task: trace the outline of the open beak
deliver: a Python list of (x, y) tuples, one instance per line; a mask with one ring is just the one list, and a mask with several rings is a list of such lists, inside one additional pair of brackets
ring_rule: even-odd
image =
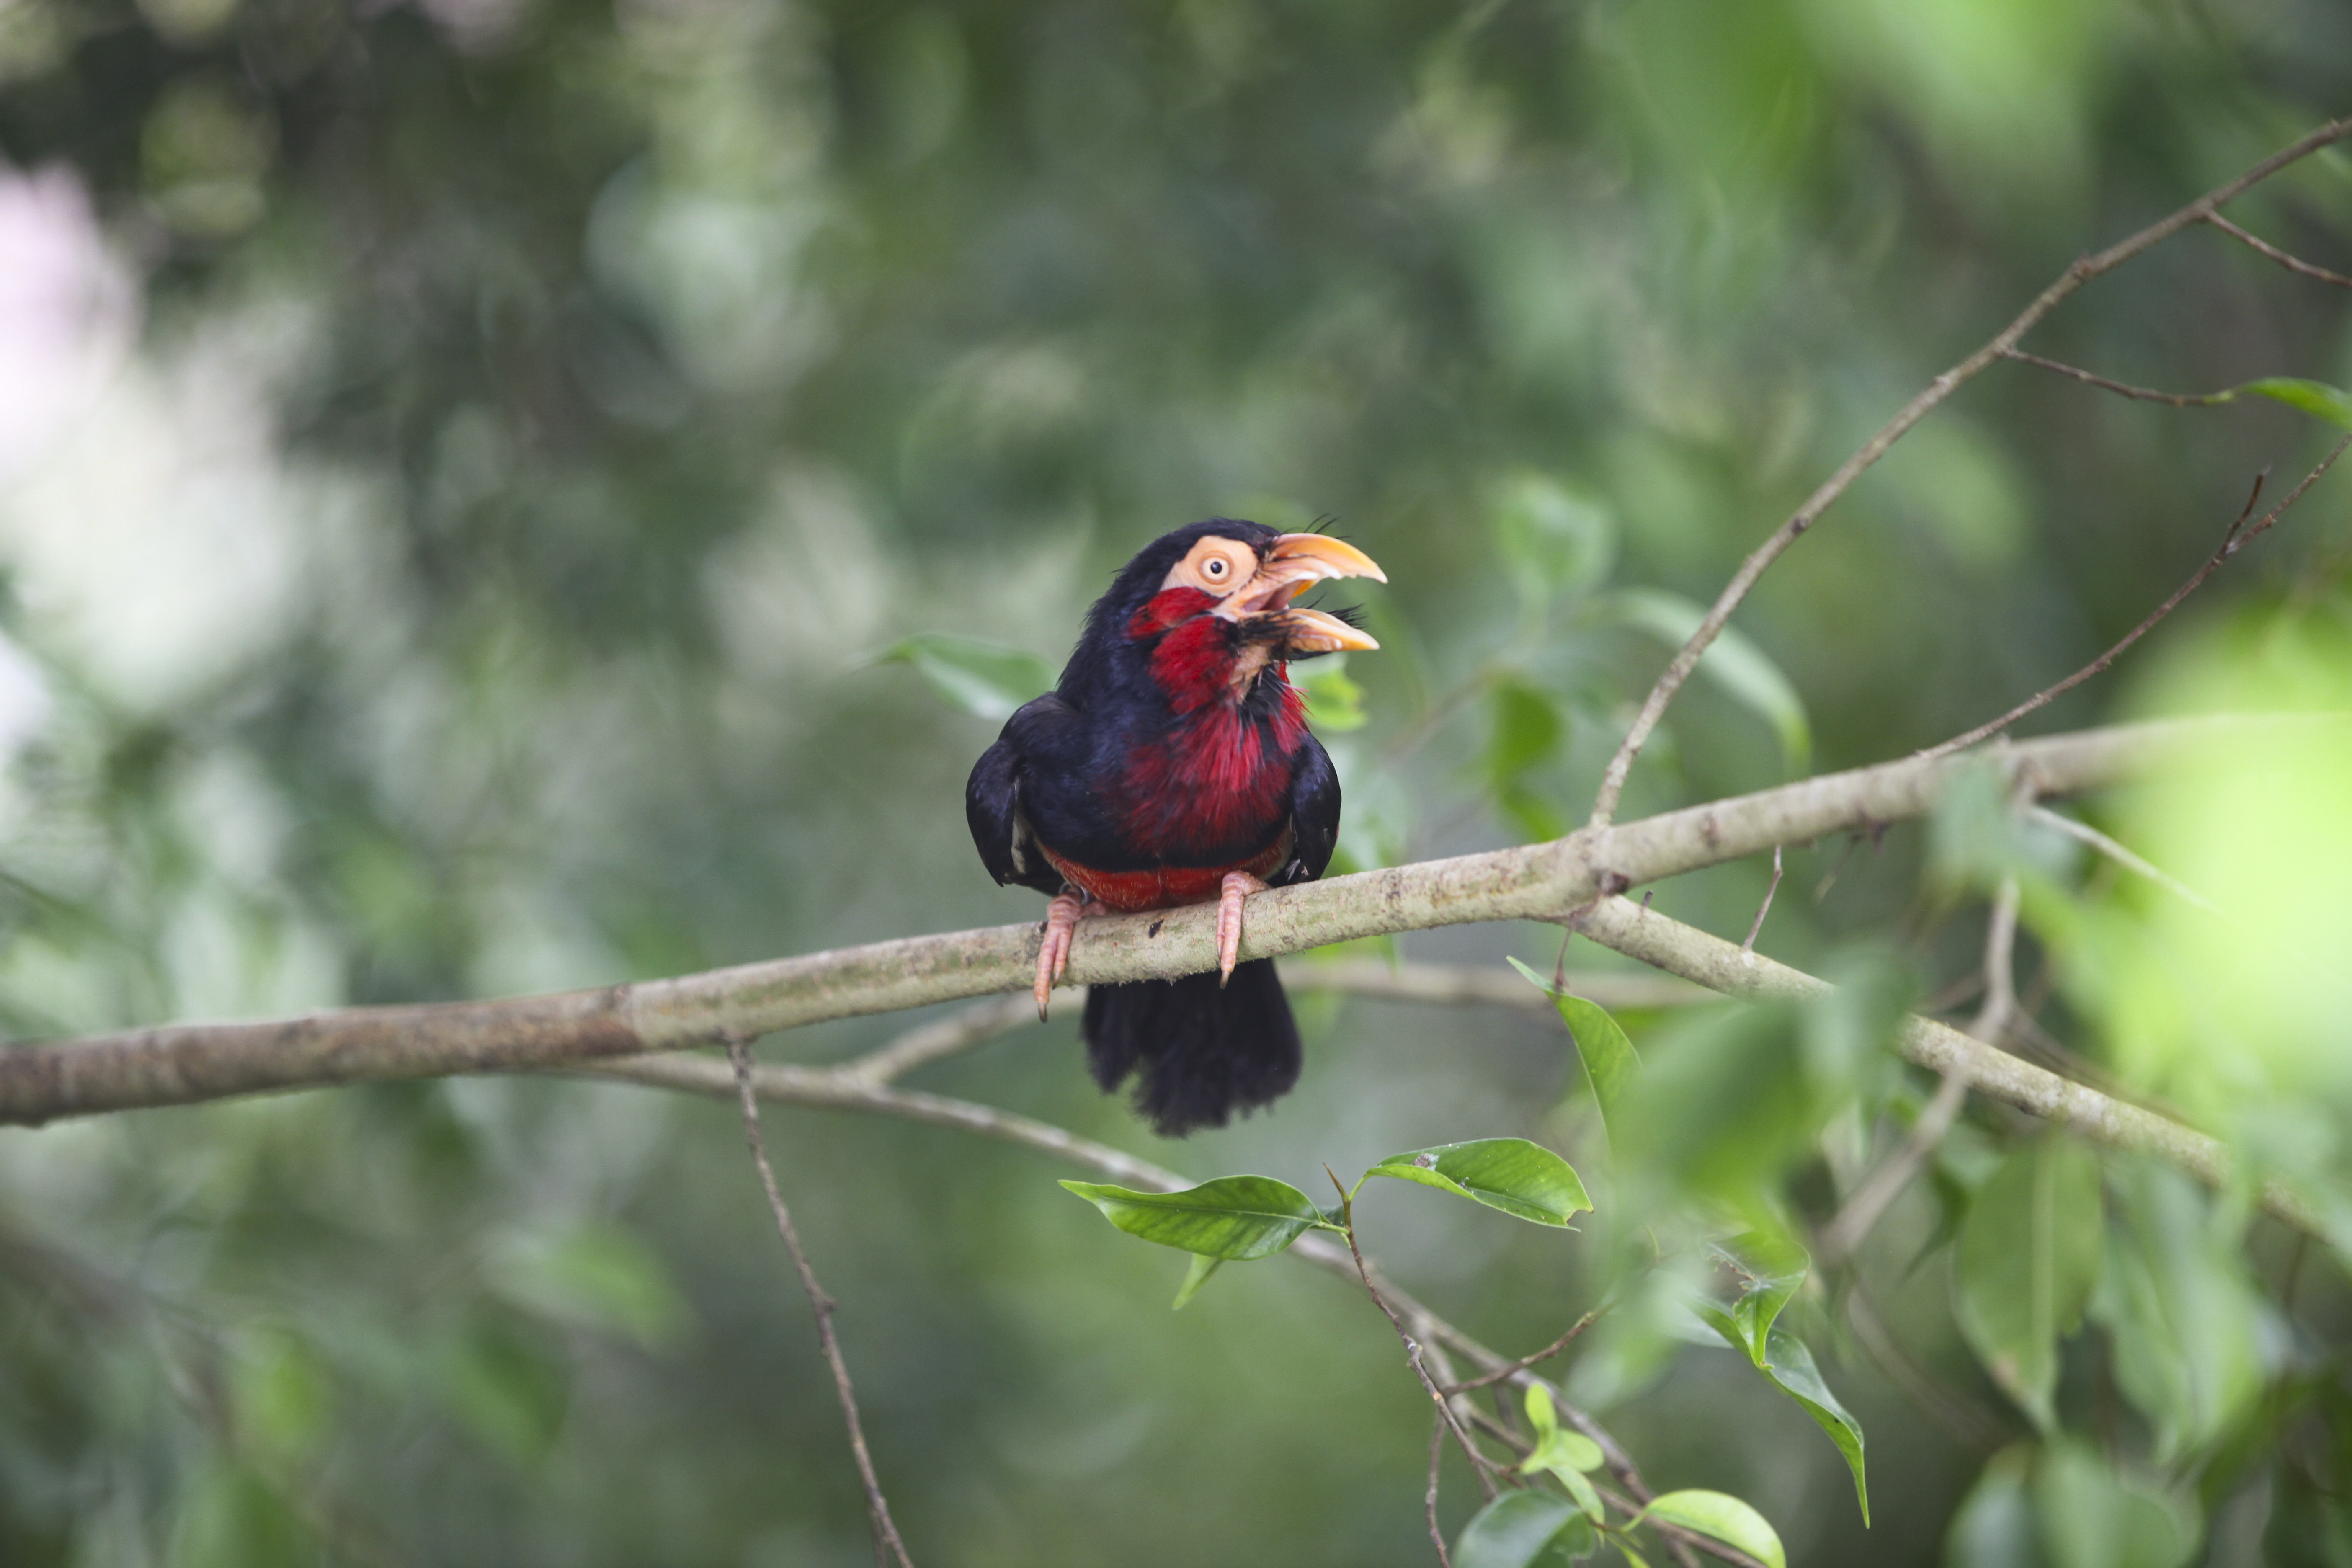
[(1386, 576), (1370, 557), (1344, 541), (1316, 533), (1292, 533), (1277, 537), (1251, 580), (1224, 599), (1213, 613), (1234, 621), (1264, 619), (1279, 628), (1284, 655), (1294, 656), (1375, 649), (1379, 645), (1371, 637), (1331, 615), (1291, 605), (1290, 600), (1314, 584), (1334, 578), (1366, 577), (1386, 584)]

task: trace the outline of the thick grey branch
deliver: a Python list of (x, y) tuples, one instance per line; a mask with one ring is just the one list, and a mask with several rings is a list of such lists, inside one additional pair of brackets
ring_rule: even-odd
[[(179, 1025), (0, 1050), (0, 1123), (38, 1123), (54, 1118), (361, 1080), (541, 1068), (756, 1036), (806, 1024), (1025, 989), (1032, 982), (1040, 928), (1025, 924), (911, 938), (666, 979), (546, 996), (336, 1011), (271, 1022)], [(1534, 845), (1374, 871), (1256, 894), (1249, 901), (1242, 956), (1270, 957), (1367, 936), (1479, 921), (1555, 919), (1605, 894), (1790, 844), (1924, 815), (1955, 771), (1979, 763), (1961, 757), (1895, 761)], [(2084, 731), (1989, 748), (1982, 761), (2045, 798), (2103, 786), (2164, 766), (2221, 763), (2263, 726), (2345, 721), (2283, 718), (2177, 721)], [(1213, 908), (1209, 906), (1089, 920), (1081, 931), (1068, 976), (1076, 984), (1174, 976), (1214, 967)]]
[[(2230, 1180), (2231, 1158), (2226, 1146), (2205, 1133), (2063, 1078), (1942, 1024), (1913, 1015), (1899, 1027), (1896, 1046), (1908, 1061), (1965, 1080), (1969, 1088), (2048, 1121), (2101, 1146), (2154, 1155), (2219, 1188)], [(1828, 984), (1622, 898), (1611, 898), (1575, 916), (1575, 929), (1602, 944), (1731, 996), (1758, 1000), (1810, 998), (1828, 991)], [(2319, 1234), (2319, 1217), (2308, 1201), (2281, 1184), (2264, 1185), (2262, 1205), (2274, 1216), (2305, 1232)]]

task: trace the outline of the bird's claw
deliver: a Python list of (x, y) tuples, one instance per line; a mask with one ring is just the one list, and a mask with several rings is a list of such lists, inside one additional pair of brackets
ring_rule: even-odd
[(1217, 922), (1220, 983), (1221, 990), (1230, 980), (1233, 972), (1237, 965), (1242, 932), (1244, 900), (1250, 894), (1267, 890), (1270, 885), (1248, 872), (1235, 871), (1225, 873), (1221, 885)]
[(1049, 906), (1039, 952), (1034, 992), (1040, 1021), (1046, 1020), (1051, 989), (1062, 979), (1068, 963), (1077, 924), (1082, 916), (1108, 913), (1104, 905), (1084, 900), (1076, 891), (1066, 889), (1054, 897)]

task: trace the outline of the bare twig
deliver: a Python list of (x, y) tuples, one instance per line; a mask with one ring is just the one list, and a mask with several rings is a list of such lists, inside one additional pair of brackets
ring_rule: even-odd
[[(727, 1029), (754, 1036), (826, 1020), (1027, 989), (1034, 982), (1038, 928), (1033, 922), (869, 944), (668, 979), (536, 997), (343, 1010), (253, 1023), (174, 1025), (0, 1050), (0, 1125), (365, 1080), (551, 1068), (716, 1042)], [(1792, 843), (1917, 816), (1930, 808), (1957, 762), (1905, 760), (1843, 773), (1549, 842), (1276, 889), (1254, 898), (1242, 957), (1273, 957), (1349, 939), (1483, 921), (1558, 919), (1607, 889), (1634, 886)], [(2028, 772), (2049, 797), (2107, 785), (2161, 765), (2224, 763), (2253, 736), (2343, 721), (2337, 716), (2175, 721), (2042, 738), (2004, 749), (1992, 765), (2014, 776)], [(1071, 981), (1080, 984), (1176, 976), (1214, 967), (1213, 906), (1090, 920), (1072, 958)]]
[(2235, 388), (2210, 394), (2173, 394), (2120, 382), (2074, 365), (2011, 347), (2003, 351), (2003, 357), (2050, 371), (2134, 400), (2154, 402), (2176, 407), (2218, 406), (2236, 402), (2240, 395)]
[(1509, 1378), (1559, 1353), (1583, 1333), (1606, 1310), (1605, 1304), (1585, 1313), (1560, 1336), (1545, 1348), (1526, 1357), (1488, 1372), (1474, 1379), (1451, 1385), (1445, 1391), (1450, 1394), (1463, 1394)]
[(742, 1111), (746, 1140), (778, 1231), (786, 1247), (813, 1310), (824, 1355), (830, 1368), (867, 1504), (877, 1568), (887, 1568), (894, 1558), (899, 1568), (912, 1568), (877, 1476), (866, 1441), (849, 1373), (831, 1321), (836, 1304), (822, 1289), (810, 1265), (781, 1193), (764, 1146), (747, 1039), (731, 1033), (724, 1040)]
[(1326, 1166), (1327, 1173), (1339, 1194), (1342, 1232), (1357, 1274), (1367, 1292), (1388, 1318), (1405, 1350), (1407, 1361), (1466, 1458), (1470, 1460), (1486, 1499), (1490, 1501), (1496, 1496), (1492, 1464), (1464, 1428), (1443, 1388), (1425, 1363), (1422, 1346), (1374, 1282), (1357, 1241), (1352, 1224), (1352, 1199), (1343, 1183)]
[(2195, 201), (2099, 253), (2080, 258), (1991, 340), (1935, 379), (1839, 467), (1740, 566), (1699, 626), (1661, 674), (1604, 771), (1590, 821), (1596, 827), (1611, 823), (1633, 762), (1670, 702), (1758, 580), (1853, 483), (1915, 425), (2010, 349), (2083, 284), (2116, 268), (2195, 223), (2210, 219), (2220, 206), (2279, 170), (2352, 134), (2352, 117), (2328, 122)]
[(2217, 915), (2221, 911), (2209, 900), (2108, 836), (2081, 822), (2036, 805), (2026, 813), (2032, 819), (2077, 840), (2120, 866), (2150, 881), (2197, 908)]
[(2276, 247), (2216, 213), (2208, 213), (2204, 221), (2291, 271), (2336, 287), (2352, 289), (2352, 279), (2309, 263)]
[(1448, 1425), (1441, 1414), (1433, 1419), (1429, 1455), (1428, 1479), (1425, 1500), (1425, 1511), (1429, 1534), (1436, 1552), (1441, 1568), (1452, 1568), (1450, 1554), (1438, 1521), (1437, 1510), (1440, 1488), (1440, 1463)]
[(2211, 556), (2186, 582), (2120, 640), (2089, 664), (1993, 720), (1962, 734), (1916, 753), (1922, 761), (1941, 757), (1979, 743), (2104, 671), (2210, 578), (2233, 554), (2264, 531), (2324, 475), (2352, 443), (2352, 433), (2338, 440), (2315, 468), (2281, 501), (2249, 528), (2244, 522), (2260, 494), (2261, 481)]
[(1752, 953), (1757, 938), (1768, 915), (1783, 874), (1782, 846), (1775, 845), (1773, 851), (1773, 868), (1768, 887), (1748, 934), (1742, 944), (1742, 952)]
[[(1916, 1121), (1903, 1145), (1866, 1176), (1820, 1236), (1821, 1251), (1832, 1262), (1850, 1258), (1950, 1129), (1963, 1105), (1969, 1083), (1963, 1073), (1956, 1068), (1946, 1070), (1936, 1092)], [(2016, 1009), (2013, 955), (2021, 889), (2014, 877), (2003, 879), (1990, 914), (1984, 954), (1985, 998), (1969, 1032), (1989, 1047), (1999, 1047)]]
[(877, 1084), (890, 1082), (913, 1068), (956, 1054), (1034, 1021), (1034, 1001), (1022, 995), (992, 998), (948, 1016), (909, 1028), (885, 1045), (841, 1067), (843, 1073)]

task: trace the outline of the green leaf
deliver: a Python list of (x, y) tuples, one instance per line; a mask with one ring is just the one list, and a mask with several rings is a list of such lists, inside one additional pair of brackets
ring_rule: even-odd
[(1543, 976), (1513, 956), (1509, 961), (1519, 973), (1550, 996), (1570, 1034), (1594, 1093), (1607, 1128), (1640, 1068), (1640, 1058), (1622, 1029), (1605, 1009), (1589, 1000), (1555, 989)]
[(1599, 1521), (1603, 1519), (1597, 1495), (1583, 1474), (1601, 1468), (1606, 1458), (1598, 1445), (1584, 1435), (1560, 1427), (1550, 1394), (1541, 1384), (1529, 1384), (1525, 1397), (1525, 1409), (1537, 1435), (1536, 1445), (1518, 1468), (1527, 1475), (1545, 1470), (1555, 1475), (1573, 1493), (1589, 1516)]
[(1569, 1163), (1549, 1149), (1521, 1138), (1496, 1138), (1434, 1147), (1387, 1156), (1365, 1173), (1412, 1181), (1465, 1196), (1505, 1213), (1538, 1224), (1565, 1226), (1574, 1214), (1592, 1209), (1581, 1181)]
[(1181, 1310), (1189, 1303), (1209, 1279), (1222, 1265), (1224, 1259), (1195, 1253), (1192, 1256), (1187, 1274), (1171, 1303), (1171, 1310)]
[[(1810, 721), (1803, 701), (1792, 684), (1763, 651), (1735, 628), (1726, 625), (1701, 658), (1696, 671), (1709, 678), (1724, 693), (1765, 721), (1780, 742), (1785, 768), (1791, 777), (1809, 772), (1811, 740)], [(1679, 648), (1697, 630), (1708, 613), (1704, 607), (1677, 595), (1646, 589), (1628, 590), (1612, 596), (1619, 617)]]
[(922, 633), (904, 638), (875, 657), (873, 663), (903, 663), (911, 666), (950, 708), (983, 720), (1001, 721), (1055, 683), (1051, 665), (1034, 654), (1002, 645), (939, 633)]
[(1785, 1552), (1776, 1532), (1759, 1512), (1741, 1500), (1711, 1490), (1689, 1489), (1665, 1493), (1651, 1500), (1639, 1518), (1669, 1522), (1729, 1544), (1773, 1568), (1786, 1568)]
[(1580, 1540), (1590, 1542), (1590, 1525), (1573, 1504), (1546, 1492), (1522, 1490), (1506, 1492), (1472, 1519), (1456, 1542), (1452, 1559), (1456, 1568), (1545, 1568), (1569, 1561)]
[(1307, 703), (1309, 722), (1322, 733), (1346, 732), (1361, 727), (1368, 721), (1362, 706), (1363, 689), (1345, 674), (1346, 654), (1339, 653), (1319, 657), (1294, 668), (1293, 679)]
[(2244, 393), (2259, 395), (2294, 406), (2340, 428), (2352, 429), (2352, 395), (2327, 384), (2298, 378), (2273, 377), (2250, 382), (2222, 395), (2227, 399)]
[(1281, 1252), (1309, 1228), (1334, 1228), (1304, 1193), (1278, 1180), (1252, 1174), (1220, 1178), (1188, 1190), (1166, 1194), (1132, 1191), (1118, 1186), (1064, 1180), (1061, 1186), (1095, 1205), (1118, 1228), (1147, 1240), (1220, 1260), (1247, 1261)]
[(2031, 1445), (2013, 1445), (1992, 1457), (1950, 1520), (1946, 1531), (1943, 1558), (1946, 1568), (2042, 1568), (2029, 1489), (2033, 1455)]
[(1856, 1489), (1858, 1506), (1866, 1527), (1869, 1520), (1864, 1433), (1857, 1421), (1827, 1386), (1807, 1345), (1776, 1322), (1783, 1308), (1801, 1286), (1810, 1270), (1810, 1258), (1790, 1240), (1759, 1232), (1751, 1232), (1716, 1247), (1717, 1256), (1741, 1272), (1743, 1291), (1728, 1309), (1708, 1301), (1694, 1304), (1697, 1314), (1735, 1349), (1743, 1352), (1768, 1381), (1811, 1415), (1845, 1458)]
[(1731, 1327), (1726, 1337), (1761, 1368), (1767, 1356), (1767, 1338), (1782, 1309), (1802, 1286), (1810, 1272), (1811, 1257), (1792, 1241), (1760, 1231), (1750, 1231), (1713, 1247), (1716, 1258), (1741, 1276), (1741, 1290), (1726, 1315)]
[(1858, 1507), (1866, 1528), (1870, 1516), (1865, 1471), (1864, 1435), (1859, 1424), (1827, 1386), (1807, 1345), (1787, 1330), (1776, 1327), (1768, 1335), (1766, 1356), (1759, 1368), (1767, 1379), (1806, 1411), (1830, 1438), (1848, 1465), (1856, 1490)]
[(2056, 1426), (2052, 1401), (2058, 1372), (2058, 1341), (2077, 1327), (2099, 1276), (2103, 1249), (2100, 1175), (2096, 1159), (2070, 1139), (2047, 1136), (2011, 1153), (1980, 1188), (1961, 1227), (1956, 1256), (1956, 1317), (1964, 1336), (1996, 1382), (2045, 1433)]

